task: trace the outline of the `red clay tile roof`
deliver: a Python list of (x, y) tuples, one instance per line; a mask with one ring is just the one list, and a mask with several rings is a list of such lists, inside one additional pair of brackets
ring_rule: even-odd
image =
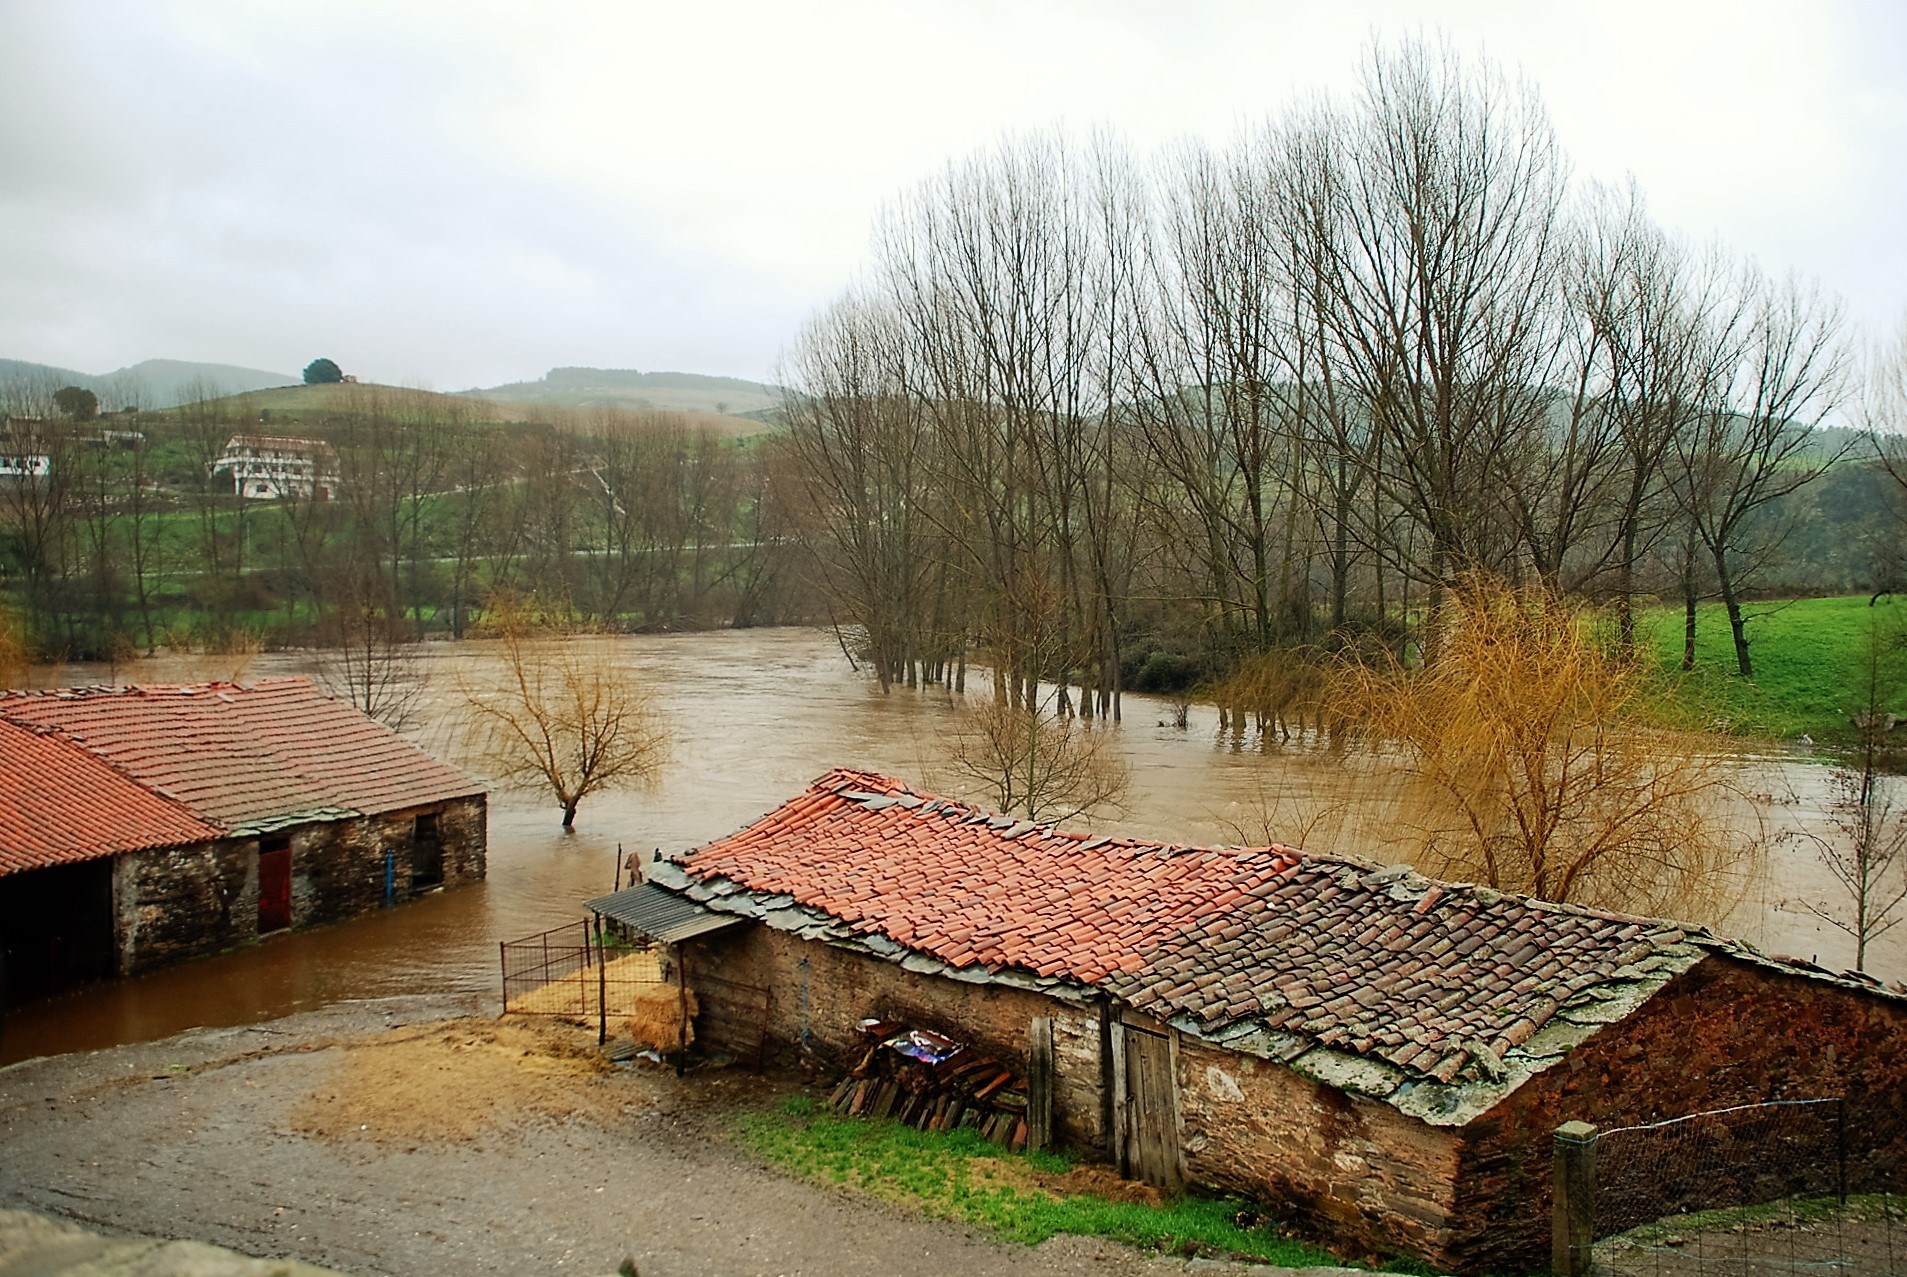
[(482, 786), (348, 705), (328, 697), (307, 678), (271, 678), (248, 683), (86, 688), (0, 694), (0, 720), (59, 733), (152, 791), (168, 797), (228, 833), (250, 833), (299, 820), (335, 818), (391, 811), (483, 792)]
[(190, 844), (221, 836), (221, 831), (201, 820), (176, 801), (148, 791), (103, 760), (58, 735), (0, 721), (0, 875), (61, 864), (79, 862), (125, 851)]
[(1503, 1058), (1563, 1012), (1571, 1024), (1594, 1024), (1611, 989), (1650, 988), (1703, 956), (1673, 924), (1534, 902), (1481, 888), (1435, 883), (1399, 866), (1388, 869), (1271, 846), (1252, 850), (1187, 847), (1059, 832), (921, 793), (882, 775), (838, 769), (753, 825), (689, 853), (680, 863), (698, 894), (725, 879), (761, 896), (784, 897), (846, 923), (856, 935), (879, 935), (955, 967), (1013, 968), (1105, 989), (1130, 1005), (1221, 1040), (1248, 1030), (1297, 1043), (1293, 1052), (1323, 1045), (1437, 1081), (1499, 1073)]

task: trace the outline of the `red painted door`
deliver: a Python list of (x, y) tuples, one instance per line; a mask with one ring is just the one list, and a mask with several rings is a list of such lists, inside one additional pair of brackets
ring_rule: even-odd
[(273, 847), (269, 843), (260, 845), (258, 873), (259, 891), (259, 909), (258, 926), (261, 934), (289, 927), (291, 920), (291, 851), (287, 842)]

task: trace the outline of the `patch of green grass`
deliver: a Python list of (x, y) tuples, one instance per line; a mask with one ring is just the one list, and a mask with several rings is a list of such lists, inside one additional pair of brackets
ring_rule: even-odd
[[(1643, 615), (1642, 642), (1655, 653), (1664, 687), (1664, 717), (1679, 726), (1768, 739), (1793, 739), (1805, 733), (1824, 744), (1848, 741), (1854, 733), (1850, 718), (1865, 702), (1862, 663), (1871, 627), (1878, 627), (1884, 642), (1907, 631), (1907, 602), (1885, 597), (1871, 609), (1865, 595), (1751, 603), (1744, 606), (1753, 677), (1739, 676), (1728, 619), (1721, 604), (1706, 605), (1698, 610), (1695, 668), (1682, 671), (1683, 619), (1680, 609), (1656, 608)], [(1890, 655), (1892, 695), (1883, 695), (1883, 709), (1907, 710), (1907, 682), (1898, 649)]]
[[(983, 1226), (1010, 1240), (1033, 1246), (1059, 1233), (1105, 1237), (1138, 1247), (1179, 1254), (1235, 1255), (1288, 1266), (1334, 1265), (1344, 1262), (1324, 1250), (1279, 1236), (1271, 1223), (1241, 1229), (1236, 1218), (1247, 1203), (1186, 1195), (1159, 1206), (1115, 1202), (1091, 1194), (1061, 1195), (1033, 1183), (1033, 1173), (1060, 1175), (1072, 1167), (1067, 1157), (1049, 1152), (1012, 1156), (970, 1130), (936, 1133), (919, 1131), (894, 1122), (844, 1118), (824, 1110), (807, 1096), (793, 1097), (776, 1110), (746, 1114), (738, 1120), (739, 1139), (770, 1163), (810, 1180), (845, 1187), (941, 1217)], [(1004, 1167), (1005, 1174), (989, 1174), (991, 1167)]]

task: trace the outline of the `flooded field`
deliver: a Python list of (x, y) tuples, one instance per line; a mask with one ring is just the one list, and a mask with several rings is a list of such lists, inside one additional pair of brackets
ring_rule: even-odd
[[(746, 823), (835, 765), (867, 767), (950, 793), (942, 742), (958, 706), (943, 690), (881, 692), (849, 667), (827, 632), (790, 629), (602, 639), (628, 676), (652, 689), (671, 736), (672, 760), (652, 791), (602, 793), (584, 802), (573, 834), (560, 829), (560, 810), (540, 795), (502, 792), (491, 795), (489, 881), (315, 931), (278, 936), (241, 951), (120, 982), (97, 985), (10, 1012), (0, 1044), (0, 1061), (157, 1038), (194, 1025), (246, 1024), (351, 999), (410, 993), (496, 992), (499, 942), (578, 920), (582, 901), (612, 888), (619, 849), (675, 851), (695, 846)], [(1116, 733), (1134, 777), (1124, 815), (1090, 822), (1097, 829), (1181, 842), (1234, 843), (1272, 833), (1279, 841), (1388, 859), (1398, 857), (1381, 765), (1347, 763), (1316, 750), (1220, 735), (1214, 714), (1194, 708), (1187, 730), (1173, 728), (1168, 704), (1133, 695)], [(1807, 902), (1844, 905), (1806, 844), (1781, 834), (1825, 822), (1828, 770), (1809, 762), (1781, 757), (1744, 757), (1735, 763), (1746, 800), (1735, 817), (1769, 827), (1767, 871), (1743, 887), (1725, 918), (1706, 920), (1762, 947), (1839, 967), (1852, 962), (1852, 942), (1809, 910)], [(483, 644), (432, 644), (419, 660), (425, 687), (412, 735), (450, 761), (481, 770), (456, 722), (465, 687), (482, 687), (498, 675), (496, 655)], [(163, 657), (114, 671), (88, 666), (53, 671), (43, 682), (172, 681), (229, 676), (230, 662)], [(1870, 950), (1869, 970), (1888, 979), (1907, 978), (1907, 927)], [(308, 653), (258, 656), (244, 671), (251, 676), (316, 672)]]

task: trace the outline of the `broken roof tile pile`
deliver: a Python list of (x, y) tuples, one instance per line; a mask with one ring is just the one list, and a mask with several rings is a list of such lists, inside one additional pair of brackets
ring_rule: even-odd
[(717, 910), (746, 911), (812, 938), (890, 941), (962, 975), (1019, 970), (1060, 982), (1096, 987), (1199, 1036), (1282, 1060), (1355, 1065), (1353, 1088), (1391, 1097), (1415, 1083), (1501, 1082), (1552, 1064), (1599, 1025), (1621, 1018), (1673, 976), (1729, 942), (1674, 924), (1539, 902), (1482, 888), (1433, 882), (1408, 870), (1272, 847), (1253, 849), (1187, 847), (1063, 832), (917, 792), (898, 781), (867, 772), (836, 770), (755, 824), (686, 855), (680, 863), (688, 892)]
[[(424, 805), (483, 792), (482, 786), (359, 711), (322, 693), (307, 677), (177, 686), (96, 687), (0, 694), (0, 723), (11, 727), (0, 761), (0, 848), (29, 848), (48, 840), (40, 824), (59, 812), (78, 829), (96, 824), (90, 856), (72, 847), (18, 853), (13, 869), (87, 858), (142, 846), (177, 845), (211, 837), (248, 835), (310, 820), (346, 818)], [(73, 768), (56, 807), (32, 792), (36, 768), (51, 764), (56, 742)], [(24, 745), (16, 732), (31, 736), (39, 745)]]

